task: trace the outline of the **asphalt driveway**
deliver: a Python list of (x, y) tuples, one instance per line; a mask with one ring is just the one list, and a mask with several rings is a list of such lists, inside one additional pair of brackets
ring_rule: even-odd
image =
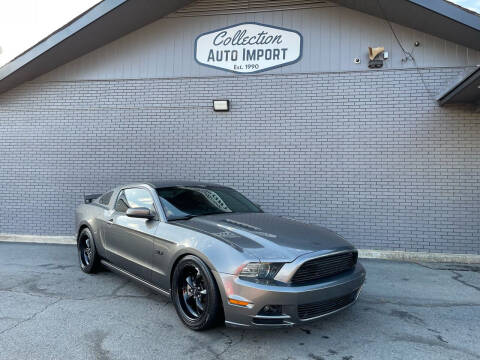
[(181, 324), (169, 300), (115, 274), (106, 271), (92, 276), (82, 273), (78, 266), (74, 247), (67, 245), (49, 245), (0, 243), (0, 359), (192, 359), (312, 359), (316, 360), (399, 359), (480, 359), (480, 267), (459, 265), (417, 264), (372, 260), (362, 260), (367, 269), (367, 282), (357, 304), (345, 311), (307, 326), (276, 330), (241, 330), (222, 327), (203, 333), (192, 332)]

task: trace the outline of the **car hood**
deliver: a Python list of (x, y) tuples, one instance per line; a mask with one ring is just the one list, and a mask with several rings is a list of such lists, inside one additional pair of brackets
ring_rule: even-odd
[(307, 224), (291, 219), (263, 213), (227, 213), (195, 217), (188, 220), (176, 221), (175, 224), (202, 232), (225, 241), (262, 261), (292, 261), (299, 256), (308, 253), (321, 251), (326, 253), (331, 251), (349, 249), (354, 247), (333, 231), (319, 226)]

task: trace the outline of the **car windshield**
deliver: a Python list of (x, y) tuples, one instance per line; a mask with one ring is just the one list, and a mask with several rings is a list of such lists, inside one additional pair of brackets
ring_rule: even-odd
[(238, 192), (230, 188), (210, 186), (176, 186), (156, 189), (168, 220), (186, 219), (197, 216), (226, 213), (262, 212), (262, 210)]

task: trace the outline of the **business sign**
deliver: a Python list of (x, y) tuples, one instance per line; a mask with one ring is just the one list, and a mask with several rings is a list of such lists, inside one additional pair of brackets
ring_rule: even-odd
[(241, 23), (202, 34), (195, 39), (195, 59), (199, 64), (236, 73), (255, 73), (286, 65), (292, 64), (300, 60), (302, 53), (302, 35), (296, 31), (278, 27), (256, 23)]

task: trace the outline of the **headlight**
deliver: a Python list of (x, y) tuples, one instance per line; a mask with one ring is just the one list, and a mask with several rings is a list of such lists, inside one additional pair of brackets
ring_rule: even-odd
[(285, 263), (248, 263), (246, 266), (245, 265), (239, 274), (239, 278), (243, 278), (246, 280), (272, 280), (276, 275), (284, 264)]

